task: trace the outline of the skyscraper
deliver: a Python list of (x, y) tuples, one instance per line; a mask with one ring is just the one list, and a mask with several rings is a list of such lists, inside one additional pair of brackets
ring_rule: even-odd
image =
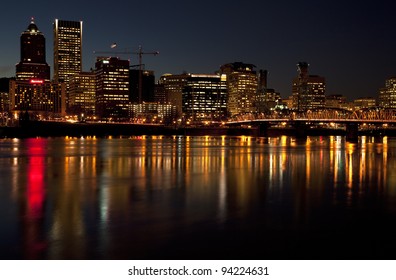
[(71, 77), (76, 74), (82, 72), (82, 21), (69, 21), (56, 19), (53, 25), (54, 37), (54, 82), (64, 82), (68, 85)]
[(46, 61), (46, 49), (45, 38), (43, 34), (39, 30), (32, 17), (30, 24), (28, 27), (22, 34), (20, 38), (20, 62), (16, 66), (16, 81), (28, 81), (32, 79), (38, 79), (46, 81), (50, 81), (50, 68)]
[(175, 106), (176, 106), (177, 115), (180, 116), (182, 115), (182, 96), (183, 88), (185, 87), (189, 74), (185, 73), (185, 74), (176, 75), (170, 74), (165, 74), (161, 76), (159, 82), (164, 88), (165, 94), (165, 98), (166, 102), (167, 102)]
[(96, 114), (101, 118), (126, 118), (128, 115), (129, 93), (129, 60), (121, 60), (116, 57), (98, 57), (95, 65), (96, 83), (96, 107), (95, 105)]
[(385, 87), (380, 89), (379, 96), (379, 105), (382, 107), (395, 109), (396, 107), (396, 77), (391, 77), (385, 81)]
[(297, 63), (299, 75), (293, 79), (292, 87), (293, 103), (293, 108), (302, 111), (323, 108), (325, 107), (325, 78), (317, 75), (309, 75), (308, 70), (309, 64), (305, 62), (301, 62)]
[(25, 32), (22, 33), (20, 42), (21, 46), (21, 60), (16, 66), (16, 79), (10, 81), (9, 97), (10, 99), (10, 110), (17, 114), (23, 112), (27, 112), (36, 116), (50, 116), (60, 115), (65, 113), (65, 85), (50, 82), (50, 68), (46, 61), (45, 37), (39, 30), (33, 19)]
[(220, 72), (226, 75), (227, 79), (228, 99), (228, 113), (232, 116), (239, 114), (251, 113), (255, 112), (254, 103), (257, 94), (258, 88), (258, 80), (256, 71), (254, 69), (255, 65), (251, 64), (247, 64), (240, 62), (234, 62), (236, 63), (231, 63), (221, 66)]
[(187, 121), (219, 121), (223, 119), (227, 116), (227, 91), (225, 75), (189, 74), (186, 79), (186, 83), (182, 91), (183, 113)]
[(90, 116), (94, 115), (95, 111), (96, 89), (96, 83), (95, 72), (82, 72), (78, 74), (73, 76), (70, 80), (69, 101), (69, 112), (73, 114), (85, 114), (86, 116)]

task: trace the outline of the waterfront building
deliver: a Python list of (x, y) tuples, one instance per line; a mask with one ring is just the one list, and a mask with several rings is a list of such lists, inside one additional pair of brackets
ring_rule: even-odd
[(288, 108), (290, 109), (293, 108), (293, 97), (292, 95), (290, 96), (286, 97), (288, 98), (283, 98), (282, 100), (282, 104)]
[(26, 31), (22, 33), (20, 42), (21, 54), (21, 60), (16, 67), (16, 79), (10, 80), (9, 91), (9, 101), (10, 111), (18, 116), (22, 113), (26, 113), (41, 118), (64, 115), (65, 113), (65, 88), (62, 84), (50, 82), (50, 68), (46, 61), (45, 37), (39, 30), (33, 19), (32, 20)]
[(0, 78), (0, 114), (3, 113), (3, 114), (9, 112), (10, 108), (9, 103), (10, 99), (9, 98), (9, 88), (10, 78)]
[(95, 113), (96, 87), (95, 72), (91, 71), (92, 72), (82, 72), (71, 77), (70, 81), (69, 100), (69, 112), (72, 114), (78, 114), (76, 115), (84, 114), (87, 116), (93, 116)]
[(0, 89), (0, 126), (6, 126), (10, 117), (9, 112), (10, 105), (9, 102), (9, 91), (4, 91)]
[(271, 99), (272, 94), (270, 93), (275, 92), (273, 89), (268, 89), (267, 86), (267, 79), (268, 71), (266, 70), (260, 70), (258, 74), (258, 87), (255, 99), (254, 100), (254, 105), (257, 113), (268, 113), (269, 111), (268, 103), (267, 103), (269, 99)]
[(14, 114), (19, 115), (22, 113), (28, 112), (41, 118), (56, 117), (65, 115), (65, 99), (66, 89), (64, 83), (54, 83), (47, 81), (36, 79), (32, 79), (29, 81), (10, 80), (10, 105)]
[(171, 104), (162, 104), (154, 102), (145, 102), (141, 103), (131, 103), (129, 106), (129, 114), (130, 118), (132, 118), (134, 122), (141, 123), (152, 123), (167, 124), (171, 124), (176, 117), (176, 106)]
[(264, 88), (260, 93), (256, 101), (256, 112), (259, 113), (270, 113), (282, 100), (279, 92), (277, 92), (273, 89), (269, 88)]
[(95, 107), (96, 115), (100, 118), (128, 118), (129, 91), (129, 60), (122, 60), (116, 57), (98, 57), (95, 65), (96, 87), (96, 102)]
[(353, 108), (354, 110), (358, 110), (363, 109), (376, 107), (377, 103), (375, 98), (371, 97), (363, 97), (361, 98), (355, 99), (353, 102)]
[(0, 91), (0, 113), (8, 112), (9, 110), (9, 92), (4, 91)]
[(348, 106), (346, 97), (342, 95), (327, 95), (329, 96), (325, 96), (325, 106), (326, 108), (341, 109), (347, 108)]
[(229, 116), (232, 116), (240, 114), (253, 113), (256, 111), (255, 107), (254, 102), (257, 97), (258, 87), (258, 79), (256, 71), (254, 70), (256, 66), (252, 64), (247, 64), (240, 62), (235, 62), (227, 64), (221, 66), (220, 71), (221, 74), (225, 75), (228, 95), (227, 109)]
[(82, 21), (71, 21), (55, 19), (53, 26), (54, 40), (53, 52), (54, 66), (54, 82), (64, 82), (68, 84), (72, 76), (79, 74), (82, 70)]
[(298, 68), (299, 75), (293, 79), (292, 84), (293, 105), (293, 109), (298, 111), (302, 111), (320, 109), (325, 107), (325, 78), (317, 75), (309, 75), (308, 70), (309, 65), (305, 62), (301, 62), (297, 64)]
[[(151, 102), (155, 102), (154, 90), (155, 86), (155, 80), (154, 71), (133, 69), (130, 69), (129, 73), (130, 79), (129, 81), (130, 85), (130, 100), (132, 103)], [(140, 82), (142, 87), (141, 92), (141, 102), (139, 102), (139, 90)]]
[(395, 109), (396, 107), (396, 77), (391, 77), (385, 81), (385, 87), (380, 89), (379, 94), (379, 106), (386, 108), (390, 108)]
[(50, 81), (50, 68), (46, 61), (46, 42), (45, 38), (43, 34), (38, 28), (33, 18), (32, 18), (30, 23), (26, 30), (21, 34), (20, 41), (20, 62), (16, 66), (16, 81), (28, 81), (31, 79), (37, 79), (45, 81)]
[(154, 101), (158, 103), (164, 104), (167, 103), (165, 87), (162, 83), (161, 85), (159, 82), (155, 84), (154, 91)]
[(182, 109), (183, 105), (182, 96), (183, 88), (185, 87), (187, 79), (189, 76), (189, 74), (185, 73), (176, 75), (170, 74), (165, 74), (160, 77), (159, 81), (159, 85), (163, 86), (164, 90), (165, 98), (166, 102), (176, 106), (177, 113), (178, 117), (182, 115)]
[(225, 75), (191, 74), (187, 74), (186, 81), (182, 91), (182, 106), (183, 114), (186, 120), (191, 122), (214, 121), (219, 121), (225, 119), (227, 116), (227, 92), (226, 79)]

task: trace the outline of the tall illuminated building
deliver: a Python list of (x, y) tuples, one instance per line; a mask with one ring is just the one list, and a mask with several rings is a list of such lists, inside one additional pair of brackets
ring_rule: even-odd
[(50, 81), (50, 68), (46, 61), (46, 41), (44, 36), (35, 23), (33, 17), (30, 23), (26, 30), (21, 34), (20, 41), (20, 62), (16, 66), (16, 81), (28, 81), (31, 79), (38, 79), (46, 81)]
[(385, 87), (380, 89), (379, 96), (379, 106), (386, 108), (390, 108), (395, 109), (396, 107), (396, 77), (391, 77), (385, 81)]
[(183, 105), (182, 96), (183, 89), (187, 81), (189, 74), (178, 74), (177, 75), (171, 74), (165, 74), (160, 77), (159, 84), (163, 86), (165, 98), (166, 102), (176, 106), (176, 111), (178, 116), (182, 116), (182, 109)]
[(96, 88), (96, 83), (95, 72), (82, 72), (76, 75), (72, 76), (70, 80), (69, 99), (69, 109), (70, 113), (75, 114), (84, 114), (87, 116), (91, 116), (95, 114)]
[(187, 74), (186, 81), (182, 91), (182, 102), (183, 114), (187, 121), (193, 122), (208, 121), (220, 121), (226, 118), (227, 114), (227, 91), (225, 75), (191, 74)]
[(53, 26), (54, 38), (54, 44), (53, 48), (54, 52), (54, 82), (65, 82), (67, 86), (72, 76), (82, 72), (82, 29), (83, 21), (71, 21), (55, 19)]
[(96, 85), (96, 103), (95, 107), (96, 115), (100, 118), (108, 119), (109, 118), (126, 118), (128, 115), (129, 93), (129, 60), (122, 60), (116, 57), (98, 57), (95, 65)]
[(255, 65), (251, 64), (247, 64), (240, 62), (236, 62), (222, 65), (220, 69), (220, 73), (226, 75), (228, 94), (228, 102), (227, 106), (229, 115), (232, 116), (239, 114), (253, 113), (256, 111), (255, 106), (255, 100), (257, 95), (258, 87), (258, 79), (257, 74), (255, 70)]
[(323, 108), (325, 107), (325, 78), (317, 75), (309, 75), (308, 70), (309, 64), (305, 62), (300, 62), (297, 64), (299, 73), (297, 77), (293, 79), (292, 86), (293, 108), (299, 111), (313, 110)]
[(20, 42), (21, 52), (21, 60), (16, 66), (16, 79), (10, 81), (9, 97), (10, 99), (10, 110), (17, 115), (21, 113), (28, 113), (35, 118), (44, 118), (62, 115), (65, 113), (65, 88), (62, 84), (50, 82), (50, 68), (46, 61), (45, 37), (39, 30), (33, 19), (27, 29), (22, 33)]

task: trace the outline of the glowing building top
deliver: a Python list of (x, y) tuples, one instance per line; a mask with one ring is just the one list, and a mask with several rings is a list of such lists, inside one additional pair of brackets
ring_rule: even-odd
[(30, 23), (26, 30), (21, 34), (20, 41), (20, 62), (16, 66), (16, 76), (17, 80), (43, 79), (49, 81), (50, 79), (50, 68), (46, 61), (46, 41), (44, 35), (40, 31), (35, 23), (34, 18), (32, 18)]

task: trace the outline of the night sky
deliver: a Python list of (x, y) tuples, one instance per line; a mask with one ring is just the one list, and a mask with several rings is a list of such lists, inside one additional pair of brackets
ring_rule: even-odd
[[(327, 87), (326, 94), (344, 94), (351, 100), (359, 97), (370, 96), (377, 97), (378, 89), (383, 86), (386, 78), (396, 75), (396, 3), (390, 0), (368, 1), (280, 1), (247, 0), (241, 1), (177, 1), (173, 0), (163, 1), (92, 1), (88, 0), (46, 1), (42, 0), (22, 1), (1, 2), (0, 31), (1, 36), (0, 55), (0, 77), (10, 77), (15, 75), (15, 64), (20, 60), (19, 47), (20, 34), (29, 26), (31, 16), (47, 39), (47, 61), (53, 70), (52, 45), (52, 24), (55, 18), (67, 20), (83, 20), (83, 67), (85, 71), (93, 67), (95, 58), (94, 51), (110, 51), (110, 45), (116, 41), (119, 50), (137, 51), (139, 44), (146, 51), (160, 51), (160, 56), (145, 55), (143, 59), (146, 69), (154, 70), (157, 79), (164, 73), (180, 74), (184, 71), (195, 73), (214, 73), (222, 64), (239, 61), (255, 64), (258, 69), (267, 69), (269, 73), (269, 87), (275, 88), (284, 97), (291, 95), (291, 80), (298, 74), (296, 65), (300, 60), (310, 63), (310, 73), (326, 77)], [(137, 64), (137, 55), (127, 56), (122, 58), (132, 58), (131, 64)]]

